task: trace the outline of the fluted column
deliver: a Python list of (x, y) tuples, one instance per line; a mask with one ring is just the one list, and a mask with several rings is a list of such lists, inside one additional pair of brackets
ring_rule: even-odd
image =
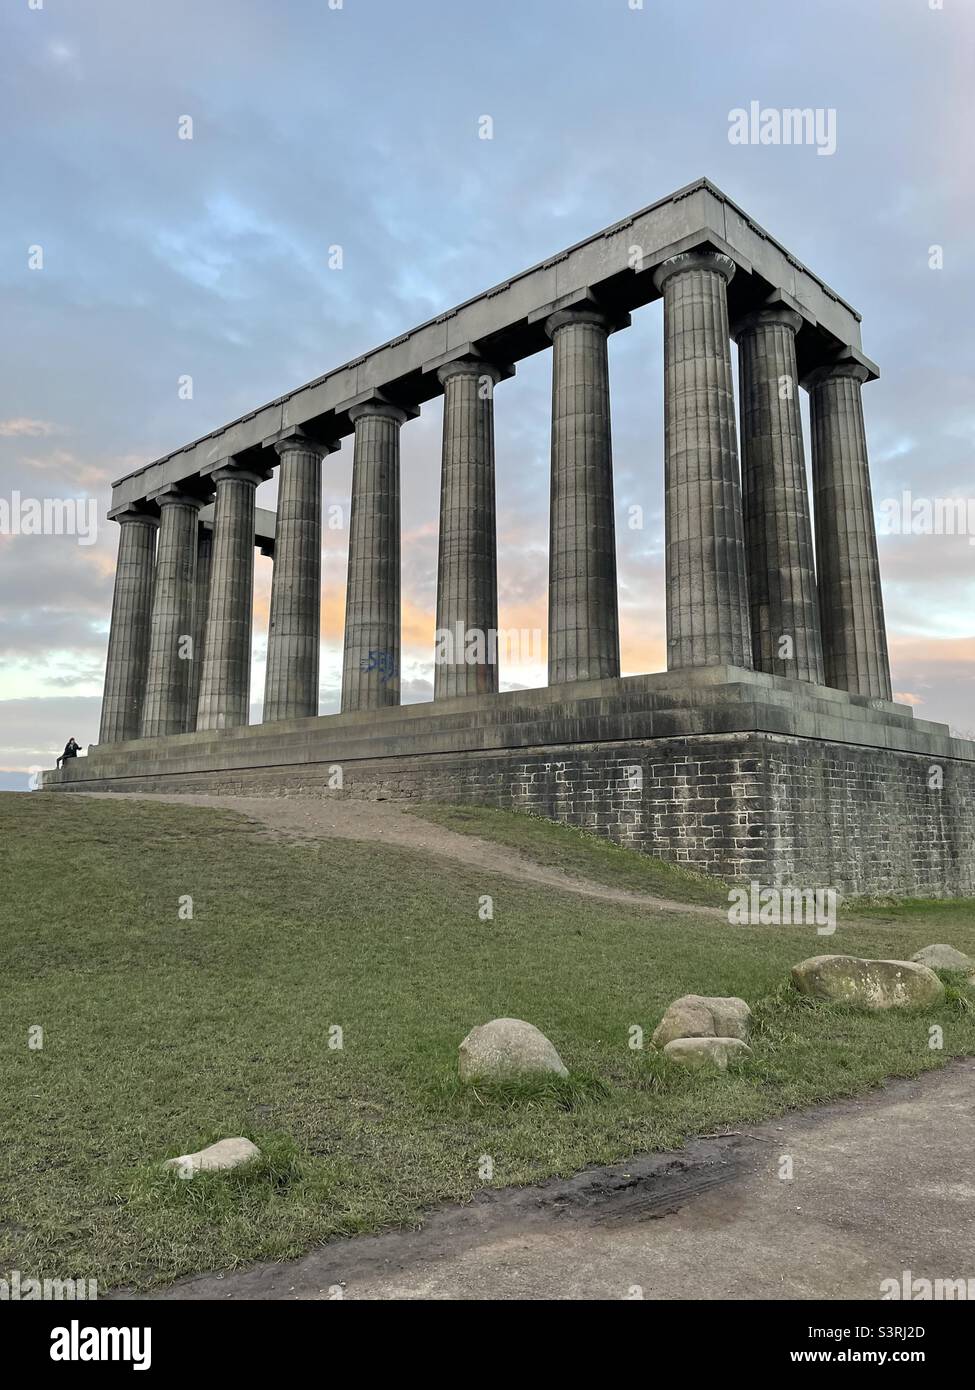
[(279, 459), (277, 518), (270, 609), (263, 722), (318, 715), (319, 701), (322, 558), (322, 460), (328, 448), (300, 435), (277, 442), (274, 447)]
[(795, 337), (802, 323), (801, 315), (784, 306), (778, 305), (755, 311), (734, 327), (739, 354), (743, 511), (753, 659), (756, 669), (823, 684), (824, 676), (812, 534), (800, 414)]
[(620, 668), (616, 555), (607, 341), (611, 321), (593, 309), (573, 309), (556, 312), (544, 324), (553, 346), (549, 594), (548, 678), (551, 683), (619, 676)]
[(198, 529), (196, 577), (194, 607), (194, 636), (190, 678), (189, 711), (190, 728), (195, 729), (205, 647), (206, 626), (213, 547), (213, 530), (211, 525), (200, 525)]
[(436, 624), (437, 630), (434, 693), (436, 699), (460, 695), (493, 692), (498, 690), (497, 629), (498, 618), (493, 390), (502, 375), (501, 370), (482, 361), (467, 359), (446, 364), (437, 371), (445, 390), (444, 404)]
[(860, 387), (870, 374), (865, 367), (852, 360), (824, 369), (810, 378), (813, 487), (820, 610), (826, 683), (836, 688), (889, 701), (891, 685), (877, 547)]
[(653, 276), (664, 297), (665, 459), (665, 511), (668, 668), (724, 664), (748, 667), (752, 665), (740, 486), (728, 323), (727, 288), (736, 268), (729, 258), (713, 252), (693, 252), (670, 259)]
[(349, 414), (355, 428), (342, 690), (342, 711), (398, 705), (400, 689), (400, 427), (407, 417), (404, 412), (382, 401), (372, 401), (353, 407)]
[(202, 502), (200, 498), (174, 490), (159, 497), (160, 521), (152, 609), (150, 646), (141, 733), (143, 737), (161, 737), (185, 732), (193, 726), (189, 705), (197, 548), (198, 515)]
[(262, 475), (230, 464), (212, 474), (216, 487), (213, 547), (204, 654), (196, 721), (197, 730), (224, 729), (248, 724), (252, 631), (256, 487), (262, 480)]
[(116, 514), (120, 530), (99, 737), (99, 743), (112, 743), (138, 738), (140, 734), (149, 649), (156, 536), (159, 524), (157, 517), (134, 511)]

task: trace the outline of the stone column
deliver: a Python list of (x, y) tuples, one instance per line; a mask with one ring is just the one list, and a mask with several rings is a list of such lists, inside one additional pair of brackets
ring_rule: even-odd
[(891, 700), (891, 684), (861, 394), (861, 386), (870, 373), (852, 359), (821, 370), (809, 379), (811, 414), (813, 485), (819, 596), (826, 684), (849, 692)]
[(99, 743), (106, 744), (135, 739), (140, 737), (149, 648), (156, 537), (159, 524), (158, 517), (136, 511), (124, 511), (115, 515), (120, 531), (99, 738)]
[[(436, 628), (437, 632), (434, 693), (436, 699), (498, 691), (497, 636), (498, 617), (493, 389), (502, 376), (501, 370), (480, 360), (464, 359), (439, 367), (437, 375), (445, 389), (443, 429)], [(469, 634), (473, 661), (465, 661)]]
[(195, 728), (202, 730), (230, 728), (248, 724), (252, 630), (255, 520), (255, 492), (264, 475), (228, 463), (212, 474), (216, 489), (213, 548), (203, 664)]
[(198, 530), (196, 580), (194, 606), (194, 629), (193, 656), (191, 665), (189, 705), (190, 728), (195, 729), (199, 693), (205, 647), (206, 624), (212, 561), (213, 527), (202, 523)]
[(559, 311), (547, 319), (544, 327), (553, 344), (548, 671), (549, 683), (616, 677), (620, 672), (616, 556), (607, 340), (612, 323), (598, 311), (584, 308)]
[(400, 430), (407, 413), (377, 399), (353, 407), (349, 413), (355, 427), (342, 691), (342, 712), (399, 704), (400, 686), (400, 489), (399, 484)]
[(273, 445), (280, 459), (275, 550), (272, 578), (263, 722), (318, 715), (321, 612), (322, 552), (322, 459), (329, 449), (302, 436), (292, 436)]
[(727, 287), (736, 269), (729, 257), (707, 251), (682, 254), (663, 263), (653, 276), (664, 297), (665, 439), (665, 511), (668, 668), (727, 664), (748, 668), (752, 665), (740, 486), (728, 324)]
[(196, 571), (198, 514), (203, 500), (175, 489), (157, 498), (161, 514), (153, 596), (150, 645), (141, 734), (145, 737), (162, 737), (185, 732), (193, 726), (189, 702), (192, 661), (190, 657), (194, 627), (194, 595)]
[(800, 315), (782, 304), (759, 309), (734, 326), (739, 355), (743, 509), (753, 660), (758, 670), (823, 684), (824, 676), (811, 523), (801, 424), (795, 338), (802, 323)]

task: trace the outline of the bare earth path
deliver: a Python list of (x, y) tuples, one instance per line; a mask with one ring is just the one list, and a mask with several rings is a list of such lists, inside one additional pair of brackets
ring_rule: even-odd
[[(297, 1261), (184, 1280), (157, 1296), (168, 1299), (626, 1299), (880, 1299), (883, 1279), (901, 1280), (905, 1270), (925, 1279), (975, 1278), (975, 1185), (971, 1157), (975, 1144), (975, 1059), (966, 1059), (915, 1080), (900, 1080), (869, 1096), (783, 1117), (745, 1133), (696, 1141), (677, 1153), (653, 1155), (530, 1188), (488, 1191), (466, 1206), (443, 1207), (428, 1215), (420, 1229), (332, 1242)], [(783, 1158), (791, 1158), (793, 1177), (783, 1179)]]
[(199, 794), (83, 793), (117, 800), (129, 798), (204, 806), (235, 811), (263, 824), (273, 833), (288, 838), (313, 839), (333, 837), (400, 846), (470, 865), (515, 879), (635, 907), (726, 920), (726, 911), (720, 908), (677, 902), (656, 896), (629, 892), (595, 881), (568, 875), (558, 869), (544, 866), (505, 846), (444, 828), (408, 812), (401, 803), (331, 798), (263, 797)]

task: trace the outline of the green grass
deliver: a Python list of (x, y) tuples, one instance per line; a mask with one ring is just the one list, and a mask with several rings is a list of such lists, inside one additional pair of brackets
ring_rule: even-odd
[[(189, 807), (38, 794), (0, 796), (0, 960), (0, 1268), (47, 1277), (96, 1277), (103, 1290), (261, 1258), (287, 1258), (329, 1237), (411, 1222), (429, 1204), (475, 1193), (481, 1155), (493, 1157), (495, 1186), (529, 1182), (679, 1143), (690, 1134), (748, 1125), (787, 1108), (847, 1094), (975, 1052), (975, 1019), (965, 985), (954, 977), (946, 1004), (930, 1012), (871, 1015), (805, 1001), (786, 984), (792, 963), (825, 950), (902, 957), (939, 938), (975, 954), (975, 905), (856, 913), (828, 940), (802, 928), (742, 928), (690, 914), (655, 913), (535, 887), (379, 844), (274, 842), (233, 814)], [(669, 1001), (686, 991), (743, 995), (757, 1010), (753, 1056), (722, 1078), (681, 1071), (653, 1052), (629, 1047), (632, 1024), (650, 1033)], [(527, 1018), (554, 1040), (571, 1074), (564, 1082), (465, 1087), (456, 1080), (457, 1045), (471, 1027), (501, 1014)], [(236, 1133), (255, 1139), (265, 1156), (239, 1172), (182, 1180), (158, 1167), (164, 1159)], [(566, 871), (593, 875), (594, 846), (573, 835), (558, 848)], [(625, 851), (612, 851), (630, 887), (646, 872)], [(944, 1025), (944, 1051), (928, 1050), (928, 1028)], [(482, 894), (494, 898), (494, 921), (478, 919)], [(43, 1050), (27, 1046), (32, 1025), (44, 1027)], [(179, 919), (179, 899), (193, 895), (193, 920)], [(343, 1049), (329, 1047), (330, 1025), (344, 1029)]]
[(563, 870), (569, 877), (583, 877), (627, 891), (663, 897), (681, 902), (728, 907), (728, 888), (722, 881), (621, 847), (606, 839), (570, 826), (558, 824), (537, 816), (476, 806), (421, 805), (410, 808), (414, 813), (444, 828), (469, 834), (518, 850), (538, 863)]
[(904, 899), (864, 897), (850, 900), (841, 906), (841, 917), (854, 922), (864, 920), (879, 925), (911, 927), (915, 925), (923, 928), (930, 938), (925, 944), (941, 943), (954, 944), (944, 933), (962, 932), (972, 924), (975, 907), (971, 899)]

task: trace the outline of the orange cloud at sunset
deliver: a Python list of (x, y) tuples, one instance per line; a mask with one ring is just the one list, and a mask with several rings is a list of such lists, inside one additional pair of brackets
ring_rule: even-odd
[(948, 663), (953, 665), (968, 664), (972, 669), (971, 673), (975, 677), (975, 636), (960, 638), (934, 638), (890, 635), (889, 648), (892, 665), (896, 666), (907, 663), (937, 665)]

